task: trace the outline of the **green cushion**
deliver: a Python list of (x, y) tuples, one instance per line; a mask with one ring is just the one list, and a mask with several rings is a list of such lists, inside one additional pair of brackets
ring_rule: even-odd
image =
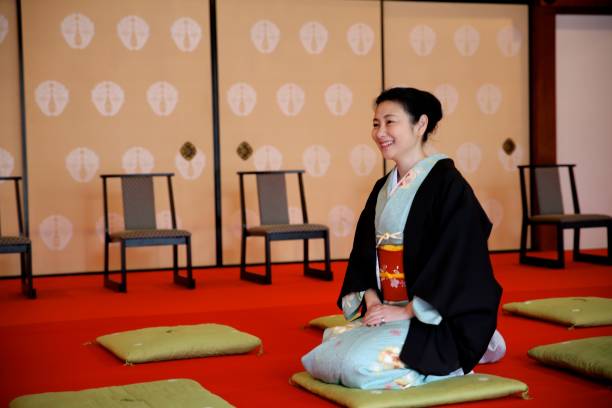
[(570, 341), (535, 347), (528, 351), (529, 356), (543, 363), (557, 367), (566, 368), (587, 376), (612, 380), (612, 336), (603, 336)]
[(315, 379), (305, 372), (292, 375), (291, 382), (297, 384), (309, 391), (322, 397), (344, 406), (354, 408), (373, 408), (420, 407), (497, 398), (517, 394), (526, 397), (528, 388), (526, 384), (516, 380), (485, 374), (475, 374), (451, 378), (401, 390), (369, 390), (353, 389), (338, 385), (324, 383)]
[(583, 327), (608, 325), (612, 324), (612, 299), (596, 297), (566, 297), (562, 298), (552, 298), (509, 303), (503, 305), (503, 310), (509, 312), (533, 318), (545, 320), (570, 326)]
[(220, 355), (246, 353), (261, 346), (261, 340), (254, 336), (237, 330), (228, 326), (216, 324), (200, 324), (196, 325), (147, 328), (105, 335), (97, 338), (97, 342), (127, 363), (138, 363)]
[(342, 314), (337, 314), (335, 315), (331, 315), (319, 317), (312, 320), (308, 323), (309, 326), (321, 329), (326, 329), (332, 327), (341, 326), (345, 325), (349, 323)]
[(176, 379), (133, 384), (122, 386), (115, 386), (66, 392), (55, 392), (27, 395), (16, 398), (10, 403), (9, 408), (78, 408), (91, 407), (120, 408), (128, 407), (167, 408), (197, 408), (210, 407), (221, 408), (233, 406), (214, 394), (205, 389), (197, 382), (187, 379)]

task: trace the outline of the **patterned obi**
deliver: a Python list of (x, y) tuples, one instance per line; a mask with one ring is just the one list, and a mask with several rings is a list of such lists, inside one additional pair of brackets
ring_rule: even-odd
[(381, 245), (377, 247), (381, 288), (384, 300), (390, 302), (400, 302), (408, 300), (408, 295), (403, 268), (403, 245)]

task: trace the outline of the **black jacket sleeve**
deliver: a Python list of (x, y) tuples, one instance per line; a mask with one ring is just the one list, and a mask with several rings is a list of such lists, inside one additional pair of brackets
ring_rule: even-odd
[(410, 367), (424, 374), (444, 375), (460, 367), (467, 373), (471, 371), (485, 352), (490, 339), (496, 328), (498, 307), (501, 296), (501, 288), (494, 277), (488, 253), (487, 241), (491, 228), (491, 224), (470, 187), (449, 160), (432, 169), (432, 181), (422, 185), (414, 201), (404, 232), (404, 259), (410, 298), (418, 296), (436, 308), (442, 317), (440, 325), (430, 325), (413, 318), (400, 358)]
[(354, 237), (353, 246), (350, 255), (341, 291), (337, 301), (338, 308), (342, 308), (342, 298), (349, 293), (364, 291), (370, 288), (374, 289), (378, 292), (380, 299), (382, 297), (378, 289), (378, 284), (376, 278), (376, 248), (375, 227), (374, 223), (377, 197), (380, 190), (384, 184), (387, 176), (378, 180), (368, 198), (365, 206), (358, 220)]

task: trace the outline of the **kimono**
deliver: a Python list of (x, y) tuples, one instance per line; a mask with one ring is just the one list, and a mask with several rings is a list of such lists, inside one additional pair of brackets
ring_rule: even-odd
[[(412, 319), (387, 323), (377, 327), (364, 327), (359, 319), (347, 326), (326, 330), (322, 344), (302, 358), (302, 362), (311, 375), (324, 381), (364, 389), (403, 388), (470, 372), (483, 356), (496, 329), (498, 308), (501, 296), (501, 288), (494, 278), (488, 254), (487, 240), (492, 226), (469, 185), (446, 156), (438, 154), (421, 160), (398, 184), (396, 170), (377, 181), (357, 224), (354, 241), (338, 303), (347, 318), (367, 312), (362, 293), (373, 288), (383, 302), (402, 305), (412, 300), (415, 315)], [(377, 250), (386, 245), (401, 247), (402, 273), (389, 273), (383, 264), (379, 267)], [(406, 291), (405, 302), (385, 300), (380, 286), (387, 276), (392, 286)]]

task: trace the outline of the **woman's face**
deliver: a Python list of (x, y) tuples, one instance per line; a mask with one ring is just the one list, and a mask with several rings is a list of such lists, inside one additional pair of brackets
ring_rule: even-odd
[(392, 101), (384, 101), (377, 106), (375, 112), (373, 120), (372, 137), (385, 159), (397, 162), (404, 158), (412, 156), (414, 152), (421, 148), (421, 141), (422, 135), (419, 134), (418, 129), (419, 124), (413, 124), (411, 118), (399, 103)]

